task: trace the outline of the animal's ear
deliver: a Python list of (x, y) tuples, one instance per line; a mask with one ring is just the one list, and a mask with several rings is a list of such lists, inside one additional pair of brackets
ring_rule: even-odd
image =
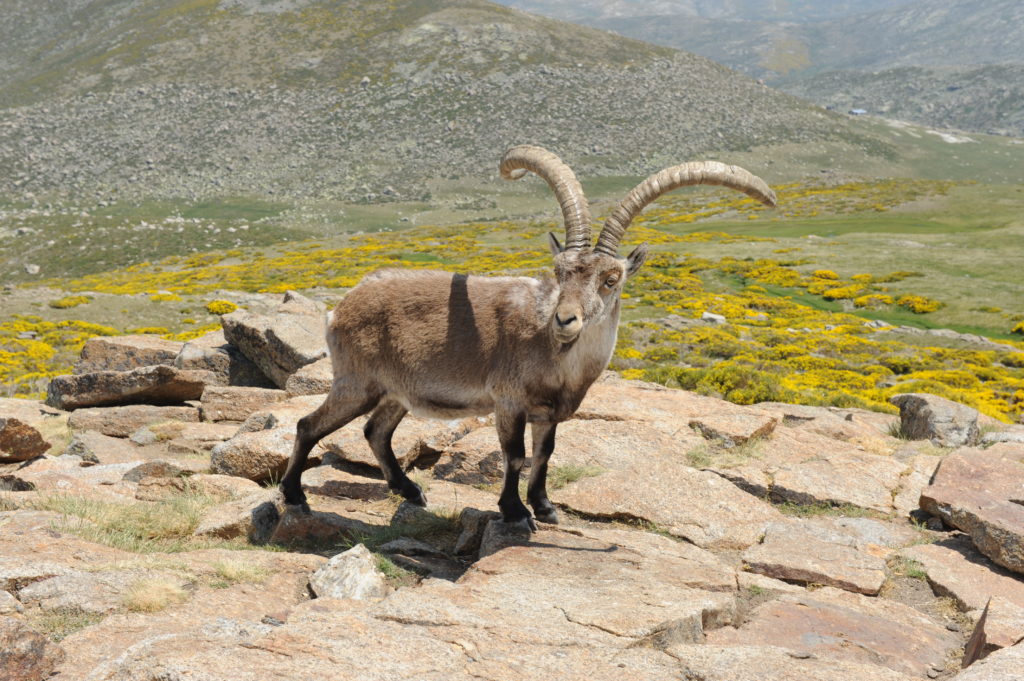
[(553, 255), (556, 256), (563, 252), (564, 248), (557, 238), (554, 233), (550, 232), (548, 233), (549, 241), (549, 245), (551, 249)]
[(640, 268), (646, 260), (648, 253), (648, 248), (646, 244), (639, 244), (627, 257), (627, 278), (632, 277)]

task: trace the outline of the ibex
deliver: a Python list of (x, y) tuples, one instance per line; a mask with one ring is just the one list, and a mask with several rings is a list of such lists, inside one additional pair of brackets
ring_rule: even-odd
[(423, 507), (427, 498), (397, 463), (391, 444), (392, 435), (407, 412), (444, 419), (493, 413), (505, 464), (504, 481), (498, 504), (504, 521), (537, 527), (519, 494), (518, 482), (525, 459), (524, 431), (528, 423), (532, 433), (532, 458), (527, 497), (538, 521), (557, 524), (559, 517), (546, 492), (547, 463), (554, 449), (557, 424), (572, 417), (588, 390), (608, 364), (615, 348), (622, 288), (647, 259), (647, 245), (637, 246), (625, 259), (617, 256), (620, 240), (636, 214), (661, 194), (686, 185), (711, 184), (735, 188), (772, 207), (776, 196), (763, 181), (738, 167), (715, 162), (689, 163), (662, 170), (638, 184), (607, 218), (596, 245), (591, 248), (590, 211), (574, 172), (555, 155), (539, 147), (518, 146), (506, 151), (499, 168), (504, 179), (517, 179), (532, 171), (546, 180), (560, 203), (565, 227), (565, 246), (549, 233), (555, 275), (542, 278), (469, 276), (437, 271), (382, 270), (366, 276), (337, 306), (328, 321), (327, 341), (333, 367), (333, 384), (323, 404), (298, 422), (296, 443), (281, 485), (286, 501), (309, 509), (299, 481), (309, 452), (320, 439), (372, 409), (363, 431), (391, 490)]

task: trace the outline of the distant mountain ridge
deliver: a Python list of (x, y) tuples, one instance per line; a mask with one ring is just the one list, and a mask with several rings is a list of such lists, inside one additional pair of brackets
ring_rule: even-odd
[[(701, 11), (700, 3), (672, 3), (608, 2), (596, 0), (582, 4), (595, 10), (590, 16), (576, 21), (625, 35), (697, 53), (766, 81), (773, 86), (824, 105), (847, 101), (862, 101), (870, 112), (884, 114), (894, 108), (876, 103), (898, 101), (899, 114), (925, 124), (950, 126), (979, 131), (997, 130), (1024, 136), (1018, 113), (1024, 106), (1024, 83), (1017, 69), (986, 69), (978, 73), (990, 74), (969, 90), (973, 98), (966, 102), (962, 91), (953, 107), (945, 93), (957, 76), (969, 68), (1024, 65), (1024, 4), (1016, 0), (920, 0), (896, 4), (871, 2), (823, 3), (812, 13), (807, 3), (737, 2), (745, 11)], [(559, 16), (565, 4), (559, 0), (506, 0), (509, 4)], [(901, 98), (896, 82), (908, 69), (918, 69)], [(614, 5), (617, 16), (600, 12)], [(858, 13), (842, 14), (853, 9), (865, 10)], [(676, 11), (652, 16), (673, 7)], [(1012, 79), (1001, 82), (996, 74)]]
[(479, 0), (395, 0), (391, 2), (298, 0), (78, 0), (53, 14), (31, 0), (11, 0), (14, 9), (0, 18), (4, 35), (18, 31), (17, 49), (0, 42), (0, 194), (25, 194), (205, 196), (209, 194), (252, 193), (371, 200), (426, 197), (430, 178), (465, 176), (493, 177), (496, 158), (509, 144), (533, 142), (572, 152), (577, 169), (590, 174), (637, 174), (711, 150), (747, 149), (774, 144), (839, 141), (866, 155), (890, 154), (886, 141), (851, 128), (846, 121), (697, 56), (527, 14)]

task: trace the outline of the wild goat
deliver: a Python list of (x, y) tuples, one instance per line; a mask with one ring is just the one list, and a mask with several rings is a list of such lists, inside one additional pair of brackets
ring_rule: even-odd
[(391, 490), (424, 507), (427, 499), (397, 463), (390, 439), (407, 412), (444, 419), (493, 413), (505, 464), (504, 482), (498, 504), (504, 521), (537, 527), (519, 494), (518, 482), (525, 459), (525, 425), (531, 424), (533, 456), (527, 496), (538, 521), (557, 523), (558, 515), (546, 492), (547, 463), (554, 449), (557, 424), (570, 418), (610, 360), (615, 346), (623, 285), (641, 267), (647, 256), (647, 245), (639, 245), (624, 259), (616, 255), (620, 240), (634, 217), (659, 195), (685, 185), (712, 184), (735, 188), (772, 207), (776, 196), (763, 181), (740, 168), (715, 162), (682, 164), (649, 176), (615, 207), (591, 250), (590, 211), (574, 172), (555, 155), (539, 147), (517, 146), (507, 151), (500, 164), (501, 176), (516, 180), (531, 170), (548, 182), (560, 204), (565, 227), (565, 246), (549, 233), (554, 260), (554, 278), (469, 276), (437, 271), (382, 270), (366, 276), (337, 306), (329, 319), (327, 337), (333, 368), (333, 385), (322, 406), (298, 422), (296, 442), (281, 487), (287, 502), (308, 507), (300, 482), (309, 451), (323, 437), (373, 409), (363, 431)]

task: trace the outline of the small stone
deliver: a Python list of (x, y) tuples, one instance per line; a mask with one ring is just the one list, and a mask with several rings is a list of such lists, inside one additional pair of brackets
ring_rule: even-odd
[(501, 519), (498, 513), (466, 507), (460, 512), (459, 521), (462, 530), (456, 542), (454, 550), (457, 555), (473, 555), (478, 554), (485, 529), (490, 521)]
[(379, 599), (387, 595), (388, 589), (384, 575), (377, 567), (377, 560), (364, 544), (359, 544), (351, 549), (335, 556), (325, 565), (317, 570), (310, 578), (310, 587), (317, 598), (346, 598), (360, 600)]
[(704, 312), (701, 316), (701, 320), (712, 324), (721, 325), (727, 323), (727, 319), (725, 316), (709, 312)]

